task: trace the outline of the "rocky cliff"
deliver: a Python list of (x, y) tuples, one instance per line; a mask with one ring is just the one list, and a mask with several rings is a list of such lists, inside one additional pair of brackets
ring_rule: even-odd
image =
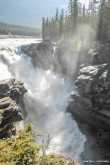
[(8, 80), (0, 81), (0, 138), (4, 138), (11, 137), (11, 136), (16, 134), (16, 129), (14, 125), (15, 123), (23, 120), (22, 112), (22, 103), (23, 97), (26, 91), (25, 87), (24, 87), (23, 83), (14, 79), (10, 79)]
[[(73, 161), (69, 158), (65, 156), (52, 154), (54, 155), (43, 155), (42, 152), (42, 147), (38, 144), (36, 143), (32, 130), (31, 125), (29, 125), (22, 130), (19, 130), (19, 132), (16, 132), (16, 129), (15, 124), (16, 122), (19, 128), (19, 122), (23, 120), (23, 114), (22, 116), (23, 109), (22, 105), (23, 97), (26, 91), (26, 90), (22, 82), (18, 81), (14, 79), (10, 79), (8, 80), (0, 81), (0, 165), (14, 165), (21, 164), (38, 165), (36, 164), (43, 165), (51, 165), (49, 164), (58, 165), (56, 164), (63, 165), (75, 165), (75, 162)], [(11, 136), (14, 135), (13, 137)]]
[(75, 115), (87, 123), (88, 123), (96, 128), (101, 129), (103, 128), (104, 129), (110, 130), (110, 73), (109, 54), (109, 48), (108, 44), (106, 45), (101, 45), (97, 48), (96, 49), (96, 53), (93, 60), (93, 64), (91, 65), (84, 66), (80, 67), (79, 73), (75, 83), (78, 91), (78, 94), (70, 97), (73, 99), (71, 100), (70, 105), (68, 109), (70, 111)]
[(21, 49), (24, 53), (30, 57), (35, 67), (36, 66), (40, 68), (48, 69), (53, 65), (54, 61), (53, 53), (54, 51), (54, 47), (53, 47), (54, 45), (49, 41), (43, 41), (43, 42), (36, 44), (36, 43), (34, 44), (23, 46)]

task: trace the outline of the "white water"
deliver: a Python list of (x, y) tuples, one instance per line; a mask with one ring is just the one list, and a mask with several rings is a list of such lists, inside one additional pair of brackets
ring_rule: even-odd
[(25, 97), (25, 102), (27, 114), (26, 121), (31, 121), (33, 124), (35, 132), (39, 134), (44, 134), (44, 138), (47, 135), (49, 138), (49, 144), (47, 148), (47, 153), (54, 153), (69, 154), (73, 159), (78, 160), (80, 159), (80, 154), (84, 151), (85, 138), (80, 131), (76, 123), (73, 119), (70, 113), (67, 113), (66, 110), (69, 100), (71, 93), (75, 92), (75, 90), (72, 83), (70, 79), (65, 79), (58, 74), (53, 73), (51, 70), (45, 70), (37, 68), (35, 69), (32, 64), (30, 58), (25, 55), (21, 54), (18, 48), (22, 45), (29, 44), (35, 42), (39, 42), (38, 40), (32, 39), (0, 39), (0, 80), (9, 78), (14, 77), (24, 82), (25, 85), (28, 90), (28, 92)]

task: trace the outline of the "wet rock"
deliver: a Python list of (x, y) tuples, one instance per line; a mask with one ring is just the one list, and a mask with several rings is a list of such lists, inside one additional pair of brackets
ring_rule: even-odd
[(8, 95), (9, 96), (13, 98), (11, 99), (15, 99), (15, 100), (19, 98), (17, 97), (21, 97), (26, 91), (25, 86), (24, 88), (23, 83), (14, 79), (10, 79), (6, 80), (0, 81), (0, 98), (4, 97)]
[(77, 97), (76, 95), (72, 96), (73, 100), (70, 103), (68, 110), (75, 114), (87, 122), (95, 126), (100, 128), (103, 127), (107, 129), (110, 129), (110, 64), (104, 64), (100, 65), (92, 65), (80, 68), (80, 71), (77, 79), (75, 83), (77, 87), (78, 93)]
[(30, 57), (31, 57), (31, 59), (35, 67), (36, 66), (42, 68), (47, 69), (53, 65), (53, 60), (54, 62), (53, 55), (54, 49), (53, 45), (54, 46), (50, 41), (47, 40), (42, 42), (41, 43), (28, 45), (29, 46), (23, 46), (21, 49), (24, 53)]
[(21, 110), (22, 109), (21, 104), (21, 98), (22, 100), (24, 95), (26, 91), (26, 90), (24, 86), (21, 82), (14, 79), (12, 79), (8, 80), (0, 81), (0, 138), (6, 138), (16, 134), (16, 130), (14, 124), (15, 123), (23, 120), (23, 118)]
[[(98, 84), (100, 81), (105, 81), (103, 80), (107, 78), (103, 77), (107, 75), (103, 75), (106, 74), (107, 70), (106, 69), (107, 65), (105, 64), (102, 65), (99, 65), (82, 67), (80, 70), (78, 77), (75, 83), (78, 88), (79, 93), (83, 95), (90, 94), (92, 90), (91, 91), (91, 87), (96, 87), (94, 86), (96, 84), (95, 82), (97, 81)], [(94, 84), (93, 86), (93, 82)], [(98, 89), (99, 91), (99, 88)]]
[(97, 44), (96, 47), (95, 53), (96, 52), (94, 57), (93, 64), (98, 65), (96, 64), (110, 63), (110, 43), (109, 42), (107, 43), (101, 44)]

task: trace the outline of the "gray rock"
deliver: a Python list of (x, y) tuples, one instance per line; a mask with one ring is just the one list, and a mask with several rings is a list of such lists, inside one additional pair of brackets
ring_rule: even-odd
[(38, 44), (32, 44), (27, 46), (23, 46), (21, 49), (24, 53), (30, 57), (31, 57), (33, 63), (35, 67), (36, 67), (36, 66), (41, 68), (48, 69), (53, 65), (54, 61), (53, 54), (54, 50), (53, 45), (50, 41), (44, 41)]
[(14, 79), (12, 79), (8, 80), (0, 81), (0, 138), (6, 138), (16, 134), (16, 130), (14, 126), (14, 123), (18, 122), (22, 120), (23, 120), (23, 118), (21, 110), (21, 100), (22, 100), (24, 95), (26, 91), (25, 87), (24, 86), (21, 82)]
[(97, 52), (94, 57), (93, 64), (98, 65), (99, 64), (110, 63), (110, 43), (105, 43), (103, 44), (97, 44), (96, 47), (96, 52)]
[(80, 68), (80, 70), (79, 74), (75, 83), (77, 87), (78, 91), (78, 96), (72, 96), (73, 100), (70, 103), (70, 107), (69, 105), (68, 110), (75, 114), (80, 118), (81, 118), (87, 122), (95, 126), (95, 127), (99, 126), (99, 128), (110, 129), (110, 64), (103, 64), (99, 65), (91, 65), (84, 67)]
[(21, 96), (22, 97), (26, 91), (25, 86), (24, 88), (23, 83), (14, 79), (8, 79), (10, 80), (6, 80), (0, 81), (0, 98), (7, 96), (8, 96), (17, 101), (18, 103), (19, 101)]

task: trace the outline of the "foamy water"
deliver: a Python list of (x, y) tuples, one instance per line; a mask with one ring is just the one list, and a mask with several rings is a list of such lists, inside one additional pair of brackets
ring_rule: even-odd
[(70, 113), (65, 112), (67, 108), (71, 93), (76, 92), (72, 81), (63, 77), (57, 73), (55, 73), (50, 70), (44, 70), (40, 68), (34, 68), (29, 57), (21, 53), (18, 49), (21, 45), (25, 45), (39, 42), (39, 40), (33, 39), (0, 39), (0, 76), (0, 80), (9, 78), (14, 77), (19, 80), (23, 81), (25, 85), (28, 90), (28, 92), (25, 97), (25, 102), (27, 114), (26, 121), (31, 121), (33, 124), (34, 130), (36, 133), (36, 135), (39, 134), (43, 135), (44, 139), (43, 138), (43, 143), (49, 143), (46, 147), (46, 153), (52, 153), (69, 154), (73, 159), (80, 160), (80, 155), (84, 149), (85, 140), (85, 136), (81, 133), (76, 123), (73, 119)]

